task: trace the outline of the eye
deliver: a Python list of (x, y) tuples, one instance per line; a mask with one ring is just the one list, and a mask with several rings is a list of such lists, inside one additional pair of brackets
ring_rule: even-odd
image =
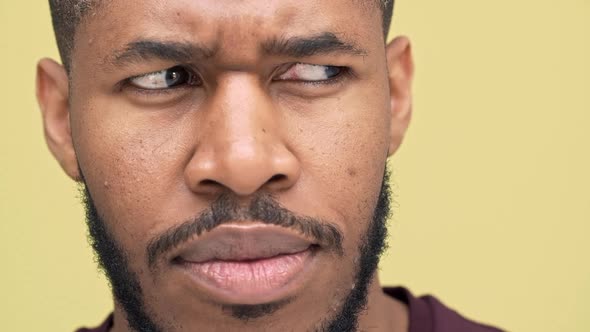
[(176, 66), (168, 69), (139, 76), (129, 79), (130, 84), (138, 88), (148, 90), (161, 90), (173, 88), (185, 85), (200, 85), (200, 81), (197, 75), (193, 73), (181, 66)]
[(339, 76), (345, 71), (345, 67), (334, 66), (324, 65), (320, 65), (297, 63), (289, 68), (286, 72), (279, 76), (278, 80), (288, 80), (297, 81), (316, 82), (329, 81)]

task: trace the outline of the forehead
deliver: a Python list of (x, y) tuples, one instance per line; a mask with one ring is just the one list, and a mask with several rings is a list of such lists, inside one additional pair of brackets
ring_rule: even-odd
[(231, 49), (231, 53), (238, 53), (247, 49), (254, 44), (270, 38), (288, 38), (313, 34), (332, 33), (350, 40), (365, 42), (382, 40), (381, 31), (381, 12), (375, 1), (369, 0), (247, 0), (241, 1), (227, 0), (109, 0), (97, 4), (85, 17), (76, 35), (76, 49), (92, 50), (106, 56), (108, 51), (125, 45), (135, 40), (145, 39), (187, 41), (196, 41), (200, 44), (223, 49)]
[[(360, 13), (364, 14), (370, 12), (380, 12), (379, 0), (237, 0), (124, 0), (77, 0), (78, 5), (72, 5), (78, 9), (79, 13), (91, 21), (97, 17), (101, 19), (123, 17), (128, 21), (136, 21), (149, 18), (155, 19), (164, 17), (170, 14), (175, 14), (180, 18), (194, 17), (196, 13), (203, 18), (208, 16), (220, 19), (229, 19), (240, 17), (244, 19), (257, 18), (261, 20), (274, 18), (279, 19), (286, 23), (292, 23), (288, 20), (296, 16), (305, 17), (309, 19), (327, 18), (342, 15), (350, 19), (357, 18)], [(354, 20), (351, 25), (357, 25), (362, 22)]]

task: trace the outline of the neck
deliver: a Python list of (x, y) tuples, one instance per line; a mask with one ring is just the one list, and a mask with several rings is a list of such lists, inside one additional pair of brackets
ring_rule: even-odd
[(407, 306), (401, 302), (385, 294), (382, 289), (378, 276), (375, 276), (369, 288), (367, 307), (366, 311), (360, 314), (359, 319), (359, 331), (388, 332), (409, 332), (409, 312)]

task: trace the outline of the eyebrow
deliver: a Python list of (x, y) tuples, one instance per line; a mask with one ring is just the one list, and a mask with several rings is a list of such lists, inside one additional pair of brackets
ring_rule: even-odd
[[(218, 52), (218, 48), (213, 48), (195, 43), (151, 40), (138, 40), (127, 44), (123, 50), (117, 51), (112, 55), (107, 57), (106, 62), (118, 67), (129, 64), (152, 60), (156, 59), (178, 63), (185, 63), (200, 59), (204, 60), (215, 56)], [(262, 53), (267, 56), (280, 56), (296, 58), (301, 58), (333, 53), (343, 53), (356, 56), (365, 56), (367, 52), (353, 44), (342, 40), (333, 33), (327, 32), (315, 36), (305, 37), (276, 38), (265, 41), (261, 46)]]
[(350, 55), (365, 56), (367, 52), (353, 44), (340, 39), (334, 33), (328, 32), (310, 37), (293, 37), (285, 39), (273, 39), (264, 43), (262, 47), (266, 55), (283, 56), (299, 58), (308, 57), (316, 55), (334, 53), (345, 53)]
[(196, 58), (204, 59), (209, 58), (215, 55), (216, 50), (209, 48), (205, 46), (193, 43), (150, 40), (139, 40), (127, 44), (124, 50), (116, 52), (114, 55), (108, 58), (108, 62), (116, 66), (123, 66), (128, 64), (157, 59), (161, 60), (165, 60), (178, 63), (186, 63), (192, 61)]

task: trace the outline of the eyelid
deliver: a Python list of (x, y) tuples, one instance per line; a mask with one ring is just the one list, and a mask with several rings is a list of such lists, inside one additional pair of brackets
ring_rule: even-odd
[[(188, 65), (181, 65), (172, 66), (162, 69), (129, 77), (120, 82), (117, 87), (117, 90), (130, 89), (146, 94), (154, 93), (163, 94), (178, 89), (182, 88), (198, 86), (202, 85), (202, 78), (198, 73), (192, 66)], [(147, 88), (139, 86), (132, 81), (147, 77), (151, 75), (162, 74), (174, 68), (180, 68), (186, 71), (189, 76), (189, 82), (175, 86), (159, 88)]]
[[(349, 74), (351, 70), (349, 67), (333, 65), (328, 65), (308, 63), (291, 63), (285, 70), (281, 71), (275, 81), (286, 81), (306, 83), (328, 83), (346, 74)], [(317, 78), (318, 75), (329, 75), (327, 71), (329, 69), (338, 69), (338, 74), (324, 78)], [(316, 76), (316, 79), (312, 78), (306, 78), (305, 76)], [(299, 68), (300, 72), (292, 72), (298, 68)], [(283, 77), (289, 74), (290, 77)]]
[[(352, 79), (356, 78), (356, 74), (352, 68), (347, 66), (329, 65), (321, 65), (305, 63), (293, 63), (288, 65), (285, 70), (280, 71), (279, 78), (272, 79), (278, 83), (293, 84), (297, 86), (301, 86), (303, 88), (311, 88), (323, 86), (339, 85), (344, 83), (348, 79)], [(332, 67), (338, 68), (340, 71), (338, 74), (332, 77), (320, 80), (316, 80), (292, 79), (281, 79), (280, 76), (282, 76), (298, 64), (305, 65)]]
[[(132, 76), (120, 82), (116, 87), (117, 92), (127, 89), (132, 90), (132, 92), (147, 95), (153, 94), (162, 95), (173, 93), (178, 90), (203, 85), (202, 76), (190, 65), (174, 65), (163, 69)], [(297, 62), (283, 65), (277, 69), (278, 75), (273, 81), (298, 84), (305, 86), (318, 86), (323, 85), (338, 84), (347, 78), (354, 78), (356, 76), (352, 68), (346, 66), (330, 65)], [(164, 88), (143, 88), (132, 82), (134, 80), (146, 77), (150, 75), (161, 73), (176, 67), (179, 67), (187, 71), (191, 77), (190, 81), (197, 80), (198, 84), (191, 82), (170, 87)], [(293, 79), (281, 79), (280, 77), (291, 70), (298, 65), (306, 65), (320, 67), (332, 67), (337, 68), (341, 71), (337, 75), (325, 79), (317, 80)]]

